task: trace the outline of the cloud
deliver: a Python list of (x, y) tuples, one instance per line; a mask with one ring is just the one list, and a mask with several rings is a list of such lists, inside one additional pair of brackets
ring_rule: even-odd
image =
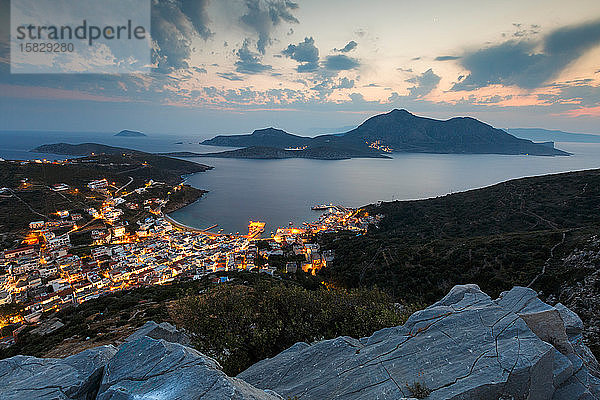
[(439, 56), (435, 58), (435, 61), (446, 61), (457, 60), (461, 58), (461, 57), (456, 56), (452, 56), (446, 55), (448, 56)]
[(422, 97), (430, 93), (434, 89), (436, 88), (439, 83), (441, 78), (434, 73), (432, 69), (429, 69), (422, 74), (415, 77), (406, 80), (406, 82), (414, 84), (413, 87), (408, 88), (409, 92), (409, 97), (415, 98)]
[(381, 87), (381, 85), (375, 83), (371, 83), (367, 85), (363, 85), (363, 87)]
[(331, 55), (326, 57), (325, 66), (326, 69), (334, 71), (349, 70), (357, 68), (360, 66), (360, 63), (354, 58), (349, 57), (345, 55), (339, 54), (341, 55)]
[(355, 80), (349, 80), (348, 78), (344, 77), (339, 80), (338, 84), (335, 85), (331, 88), (336, 89), (350, 89), (354, 87)]
[(294, 16), (292, 12), (298, 8), (298, 4), (288, 0), (245, 0), (245, 4), (247, 8), (246, 14), (242, 15), (241, 20), (246, 26), (250, 28), (258, 34), (257, 48), (261, 54), (265, 54), (266, 47), (272, 43), (271, 33), (276, 26), (283, 22), (294, 23), (300, 22)]
[(311, 72), (317, 70), (319, 66), (318, 62), (319, 60), (319, 50), (314, 44), (314, 39), (306, 37), (303, 42), (301, 42), (296, 45), (291, 44), (284, 50), (280, 53), (300, 63), (297, 68), (297, 72)]
[(243, 79), (244, 78), (236, 74), (228, 72), (229, 73), (217, 72), (218, 73), (216, 74), (222, 78), (232, 81), (242, 81)]
[(181, 0), (177, 1), (161, 0), (153, 0), (151, 11), (153, 49), (152, 60), (159, 70), (165, 72), (175, 69), (187, 68), (191, 52), (192, 37), (198, 36), (206, 40), (214, 34), (208, 27), (210, 21), (206, 10), (210, 0)]
[(321, 82), (310, 88), (314, 90), (320, 93), (318, 94), (323, 97), (323, 96), (331, 94), (335, 89), (350, 89), (355, 87), (355, 81), (344, 77), (335, 82), (330, 78), (325, 79)]
[(571, 63), (579, 58), (594, 47), (600, 45), (600, 20), (579, 25), (564, 27), (550, 33), (540, 40), (524, 40), (520, 41), (512, 40), (486, 48), (465, 54), (461, 60), (461, 65), (471, 73), (461, 82), (454, 85), (453, 90), (473, 90), (493, 84), (515, 85), (525, 89), (531, 89), (540, 87), (559, 74)]
[(334, 51), (344, 53), (350, 52), (356, 48), (358, 44), (353, 40), (349, 42), (341, 49), (334, 48)]
[(263, 72), (272, 69), (272, 66), (261, 63), (261, 58), (259, 54), (254, 52), (249, 49), (250, 41), (249, 39), (245, 39), (241, 48), (235, 51), (235, 54), (238, 56), (239, 60), (235, 62), (236, 71), (240, 73), (249, 74), (255, 74)]

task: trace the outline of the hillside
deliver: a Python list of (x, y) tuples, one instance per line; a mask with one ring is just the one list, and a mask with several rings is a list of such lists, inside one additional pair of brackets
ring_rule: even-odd
[(199, 172), (203, 172), (212, 168), (212, 167), (184, 160), (144, 152), (125, 148), (117, 147), (94, 143), (85, 143), (76, 145), (64, 143), (42, 145), (32, 150), (32, 152), (45, 153), (74, 156), (86, 156), (97, 155), (108, 159), (108, 156), (121, 155), (136, 163), (142, 163), (155, 168), (157, 177), (176, 174), (181, 175)]
[[(534, 143), (529, 140), (519, 139), (502, 130), (498, 129), (472, 118), (453, 118), (445, 121), (415, 116), (407, 111), (395, 109), (388, 113), (373, 116), (356, 128), (342, 134), (317, 136), (313, 138), (292, 135), (284, 131), (272, 128), (257, 130), (249, 135), (238, 135), (218, 136), (200, 143), (206, 145), (254, 148), (251, 152), (254, 158), (274, 158), (272, 148), (306, 148), (306, 153), (313, 149), (311, 158), (327, 158), (327, 154), (337, 153), (351, 157), (372, 157), (391, 152), (406, 152), (458, 154), (524, 154), (546, 156), (570, 155), (563, 151), (556, 149), (551, 145)], [(247, 158), (247, 152), (229, 152), (211, 153), (212, 157), (232, 157)], [(295, 157), (303, 157), (302, 153), (297, 153)]]
[[(564, 302), (583, 315), (586, 323), (592, 321), (589, 304), (600, 302), (600, 285), (594, 287), (600, 267), (600, 253), (597, 235), (600, 227), (600, 170), (585, 171), (512, 180), (489, 187), (425, 200), (388, 202), (366, 207), (360, 212), (385, 215), (380, 225), (362, 236), (336, 234), (322, 236), (322, 248), (335, 250), (334, 264), (320, 271), (323, 279), (341, 287), (379, 286), (404, 301), (434, 301), (456, 284), (471, 282), (480, 285), (483, 290), (493, 296), (516, 285), (530, 286), (544, 295)], [(596, 321), (587, 337), (598, 355), (600, 348), (600, 322)]]

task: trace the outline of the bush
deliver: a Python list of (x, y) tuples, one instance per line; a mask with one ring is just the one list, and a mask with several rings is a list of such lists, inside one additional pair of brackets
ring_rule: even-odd
[(296, 286), (287, 286), (279, 283), (259, 282), (256, 286), (226, 285), (215, 287), (198, 296), (191, 296), (179, 300), (172, 311), (172, 317), (180, 327), (192, 332), (195, 347), (200, 351), (218, 360), (226, 373), (232, 376), (237, 374), (259, 360), (275, 355), (297, 342), (312, 342), (346, 335), (358, 338), (367, 336), (379, 329), (402, 324), (410, 312), (396, 306), (386, 294), (376, 289), (344, 291), (340, 290), (309, 290)]

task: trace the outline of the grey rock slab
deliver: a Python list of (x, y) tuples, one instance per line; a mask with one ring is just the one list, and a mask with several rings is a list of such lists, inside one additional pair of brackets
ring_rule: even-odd
[(277, 396), (256, 388), (237, 378), (231, 378), (222, 372), (217, 362), (193, 349), (177, 343), (169, 342), (163, 339), (154, 339), (147, 336), (142, 336), (135, 340), (131, 340), (124, 343), (105, 368), (97, 400), (110, 400), (158, 399), (181, 400), (209, 399), (270, 400), (281, 399)]
[(430, 307), (411, 316), (404, 326), (380, 330), (370, 337), (355, 341), (350, 338), (341, 338), (320, 342), (311, 346), (301, 345), (252, 366), (237, 376), (258, 387), (274, 390), (284, 396), (298, 396), (303, 399), (383, 399), (409, 397), (413, 395), (407, 386), (419, 381), (432, 391), (428, 399), (497, 399), (502, 396), (511, 396), (515, 398), (550, 399), (554, 390), (553, 380), (554, 348), (536, 336), (519, 316), (495, 303), (475, 285), (456, 286), (445, 298)]
[(84, 400), (95, 394), (101, 379), (104, 367), (110, 359), (118, 351), (112, 346), (103, 346), (91, 349), (63, 359), (39, 358), (28, 356), (17, 356), (6, 359), (0, 361), (0, 399), (5, 400), (60, 399)]

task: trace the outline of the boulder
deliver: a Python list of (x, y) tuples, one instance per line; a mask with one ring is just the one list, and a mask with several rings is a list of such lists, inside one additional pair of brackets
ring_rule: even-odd
[[(577, 317), (562, 309), (553, 307), (541, 301), (533, 290), (519, 287), (504, 293), (494, 301), (475, 285), (455, 286), (444, 298), (431, 306), (412, 315), (403, 326), (380, 330), (369, 337), (358, 340), (343, 337), (311, 344), (299, 343), (276, 356), (253, 365), (238, 376), (256, 387), (273, 390), (285, 397), (299, 396), (303, 399), (376, 399), (416, 397), (429, 399), (494, 400), (507, 398), (537, 400), (594, 399), (598, 388), (596, 378), (586, 365), (594, 365), (595, 359), (583, 343), (575, 345), (577, 329), (581, 326)], [(585, 357), (578, 355), (580, 346)]]
[(126, 339), (127, 342), (134, 341), (144, 336), (156, 339), (163, 339), (169, 342), (182, 344), (186, 346), (190, 344), (190, 339), (184, 332), (177, 330), (177, 328), (167, 322), (163, 322), (159, 324), (153, 321), (149, 321)]
[(127, 340), (106, 366), (98, 394), (97, 400), (174, 399), (234, 399), (271, 400), (282, 399), (278, 395), (255, 388), (240, 379), (228, 377), (221, 369), (217, 362), (193, 349), (177, 343), (172, 343), (165, 340), (143, 336), (135, 340)]
[(64, 359), (46, 359), (27, 356), (17, 356), (0, 361), (0, 399), (4, 400), (63, 399), (82, 400), (93, 399), (103, 374), (103, 370), (109, 359), (117, 353), (117, 349), (112, 346), (103, 346), (90, 349)]

